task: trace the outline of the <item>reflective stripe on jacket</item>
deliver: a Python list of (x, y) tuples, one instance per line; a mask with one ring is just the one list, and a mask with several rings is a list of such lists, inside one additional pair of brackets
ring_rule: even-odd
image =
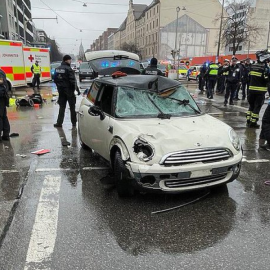
[(249, 74), (250, 80), (249, 90), (256, 93), (257, 92), (258, 94), (267, 92), (268, 86), (268, 73), (266, 67), (266, 65), (262, 63), (256, 63), (251, 66)]
[(218, 67), (219, 69), (218, 65), (214, 64), (211, 64), (209, 67), (209, 75), (212, 76), (217, 76), (218, 74)]

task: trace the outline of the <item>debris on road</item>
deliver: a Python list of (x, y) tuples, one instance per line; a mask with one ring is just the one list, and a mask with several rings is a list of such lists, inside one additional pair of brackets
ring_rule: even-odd
[(31, 154), (42, 155), (49, 153), (50, 153), (50, 150), (46, 149), (42, 149), (37, 151), (31, 152)]
[(210, 193), (210, 191), (207, 192), (207, 193), (200, 197), (196, 199), (181, 205), (174, 207), (158, 211), (153, 212), (151, 213), (152, 215), (157, 214), (168, 212), (182, 208), (185, 206), (187, 206), (196, 202), (203, 199), (203, 198), (207, 197)]
[(26, 158), (27, 156), (28, 155), (16, 154), (17, 157)]

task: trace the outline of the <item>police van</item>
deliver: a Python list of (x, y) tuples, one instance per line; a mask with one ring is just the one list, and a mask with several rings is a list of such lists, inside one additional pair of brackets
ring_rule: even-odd
[(43, 48), (25, 47), (22, 42), (18, 41), (4, 40), (0, 40), (0, 68), (6, 73), (9, 89), (18, 87), (25, 86), (32, 83), (33, 73), (32, 75), (31, 69), (32, 65), (37, 61), (38, 61), (41, 68), (41, 75), (40, 82), (46, 82), (51, 80), (50, 65), (50, 54), (49, 49)]

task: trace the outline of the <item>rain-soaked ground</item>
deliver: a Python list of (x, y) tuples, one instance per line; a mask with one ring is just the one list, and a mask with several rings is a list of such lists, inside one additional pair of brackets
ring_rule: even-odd
[[(48, 102), (41, 108), (9, 108), (9, 116), (13, 132), (17, 132), (20, 136), (0, 145), (0, 227), (1, 231), (0, 270), (43, 269), (57, 270), (116, 269), (169, 269), (207, 270), (216, 269), (248, 269), (265, 270), (270, 269), (270, 229), (269, 196), (270, 188), (263, 183), (269, 178), (269, 152), (258, 150), (258, 142), (259, 130), (247, 129), (245, 123), (246, 102), (239, 101), (236, 106), (223, 107), (223, 97), (215, 96), (214, 101), (209, 101), (202, 95), (195, 91), (195, 84), (191, 83), (187, 86), (194, 95), (202, 110), (231, 125), (241, 137), (245, 157), (239, 178), (224, 189), (214, 190), (206, 197), (198, 202), (168, 213), (153, 215), (153, 211), (165, 209), (181, 205), (205, 195), (205, 191), (176, 195), (138, 194), (129, 199), (119, 199), (115, 190), (105, 190), (100, 180), (108, 175), (109, 171), (108, 165), (96, 155), (80, 148), (76, 129), (71, 128), (68, 111), (63, 130), (58, 130), (53, 127), (57, 114), (58, 107), (52, 100), (53, 83), (43, 86), (41, 91)], [(40, 149), (50, 149), (51, 153), (39, 157), (30, 153)], [(25, 94), (24, 90), (14, 93), (18, 96)], [(70, 147), (61, 145), (66, 141), (71, 143)], [(86, 82), (82, 84), (83, 89), (91, 83)]]

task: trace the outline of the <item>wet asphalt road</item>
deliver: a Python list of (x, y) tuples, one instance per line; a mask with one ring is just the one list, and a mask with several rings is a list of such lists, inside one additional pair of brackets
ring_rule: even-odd
[[(222, 190), (212, 190), (209, 196), (198, 202), (175, 211), (153, 216), (151, 212), (180, 205), (204, 195), (204, 191), (194, 193), (175, 195), (161, 195), (139, 194), (129, 199), (119, 199), (115, 190), (104, 190), (100, 180), (108, 175), (109, 171), (108, 165), (96, 155), (80, 148), (76, 129), (71, 129), (68, 111), (63, 130), (54, 129), (53, 124), (57, 116), (58, 106), (50, 101), (51, 84), (42, 87), (42, 91), (48, 102), (41, 108), (9, 108), (9, 115), (12, 131), (20, 134), (19, 138), (12, 138), (10, 143), (0, 144), (0, 224), (2, 232), (0, 255), (0, 270), (21, 270), (48, 269), (52, 270), (121, 269), (201, 269), (205, 270), (216, 269), (252, 269), (265, 270), (270, 269), (269, 247), (270, 235), (269, 188), (263, 184), (269, 177), (269, 151), (258, 151), (258, 141), (259, 131), (246, 129), (244, 120), (247, 102), (238, 102), (236, 107), (222, 107), (223, 97), (215, 96), (215, 101), (209, 101), (195, 91), (195, 84), (190, 83), (189, 88), (204, 111), (231, 125), (240, 136), (243, 144), (245, 159), (240, 177)], [(50, 149), (51, 153), (38, 157), (29, 153), (42, 148)], [(71, 147), (62, 146), (63, 141), (71, 142)], [(86, 87), (89, 83), (83, 83), (82, 88)], [(15, 156), (19, 154), (27, 157)]]

